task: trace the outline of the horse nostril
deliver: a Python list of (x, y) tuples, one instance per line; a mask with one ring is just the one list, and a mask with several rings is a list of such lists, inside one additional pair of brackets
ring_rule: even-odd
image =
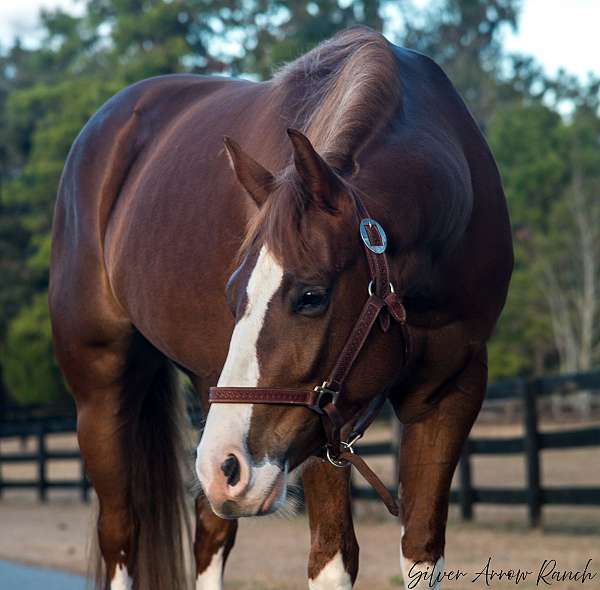
[(225, 476), (227, 481), (227, 484), (232, 487), (238, 483), (240, 479), (240, 465), (238, 460), (235, 455), (230, 454), (225, 460), (221, 466), (221, 469)]

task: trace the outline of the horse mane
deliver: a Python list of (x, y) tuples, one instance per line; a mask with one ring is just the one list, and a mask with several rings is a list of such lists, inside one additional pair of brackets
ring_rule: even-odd
[[(352, 195), (353, 188), (343, 177), (355, 171), (355, 158), (368, 139), (389, 122), (400, 101), (400, 81), (398, 67), (390, 43), (380, 34), (366, 27), (354, 27), (341, 32), (280, 69), (271, 80), (275, 90), (279, 93), (286, 108), (295, 115), (289, 126), (301, 130), (309, 139), (317, 151), (340, 176), (340, 180)], [(276, 177), (276, 188), (258, 214), (252, 219), (240, 251), (240, 260), (252, 245), (258, 242), (267, 244), (276, 257), (281, 258), (284, 251), (304, 267), (311, 266), (315, 257), (309, 241), (302, 230), (302, 215), (308, 205), (302, 184), (292, 163)]]

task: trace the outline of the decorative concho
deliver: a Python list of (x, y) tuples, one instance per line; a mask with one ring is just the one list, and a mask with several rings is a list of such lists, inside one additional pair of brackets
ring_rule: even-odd
[[(383, 228), (378, 222), (370, 218), (363, 218), (360, 223), (360, 233), (362, 240), (367, 248), (375, 254), (381, 254), (385, 252), (387, 245), (387, 237)], [(373, 227), (377, 230), (381, 240), (381, 244), (376, 245), (371, 242), (367, 228), (370, 228)]]

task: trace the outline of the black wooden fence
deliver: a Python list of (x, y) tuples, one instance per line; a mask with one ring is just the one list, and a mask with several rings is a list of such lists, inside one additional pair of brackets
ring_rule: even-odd
[[(28, 420), (22, 419), (0, 422), (0, 440), (17, 437), (23, 440), (33, 437), (37, 440), (36, 450), (32, 452), (16, 451), (10, 453), (0, 452), (0, 497), (5, 489), (36, 489), (40, 501), (46, 501), (48, 489), (79, 489), (82, 501), (87, 501), (89, 497), (90, 484), (86, 476), (78, 449), (48, 450), (47, 436), (51, 434), (73, 434), (76, 429), (76, 422), (74, 417), (67, 416), (61, 417), (46, 417), (40, 416)], [(48, 479), (48, 462), (53, 460), (74, 461), (78, 463), (80, 475), (79, 479), (64, 480)], [(2, 477), (2, 467), (7, 464), (35, 464), (37, 473), (35, 479), (6, 479)]]
[[(600, 470), (600, 426), (550, 432), (540, 432), (538, 428), (538, 400), (554, 394), (571, 394), (578, 391), (600, 390), (600, 371), (596, 372), (540, 378), (531, 380), (517, 379), (491, 385), (488, 389), (486, 400), (507, 400), (516, 398), (522, 400), (522, 416), (524, 431), (523, 437), (505, 438), (492, 438), (470, 437), (465, 446), (458, 468), (459, 480), (458, 489), (451, 492), (450, 502), (459, 504), (462, 518), (470, 521), (473, 517), (473, 505), (479, 504), (527, 505), (531, 526), (539, 525), (543, 505), (559, 505), (600, 506), (600, 487), (543, 487), (540, 475), (541, 451), (549, 449), (568, 449), (588, 447), (598, 447), (598, 452), (590, 463), (590, 467)], [(526, 487), (521, 489), (488, 487), (475, 488), (472, 483), (471, 459), (473, 455), (508, 455), (513, 454), (524, 455), (526, 468)], [(390, 443), (364, 444), (357, 446), (357, 452), (363, 456), (389, 454), (398, 455), (399, 439)], [(354, 489), (354, 497), (369, 499), (378, 498), (372, 488), (360, 487)]]
[[(550, 432), (539, 432), (537, 400), (558, 393), (571, 393), (583, 390), (600, 390), (600, 371), (591, 373), (568, 375), (527, 380), (517, 379), (491, 385), (488, 389), (487, 400), (521, 400), (523, 405), (522, 413), (524, 436), (511, 438), (470, 438), (465, 446), (458, 469), (459, 487), (451, 492), (451, 502), (459, 504), (462, 516), (466, 520), (472, 519), (474, 504), (528, 505), (530, 523), (533, 527), (539, 523), (542, 507), (550, 504), (600, 506), (600, 487), (543, 487), (540, 475), (540, 452), (547, 449), (567, 449), (587, 447), (600, 447), (600, 426)], [(22, 417), (0, 423), (0, 440), (13, 437), (37, 437), (36, 452), (0, 453), (0, 497), (4, 489), (36, 489), (40, 500), (46, 501), (48, 489), (78, 489), (83, 500), (88, 501), (90, 487), (77, 450), (48, 450), (46, 438), (48, 434), (75, 433), (75, 419), (71, 417), (36, 417), (26, 420)], [(512, 454), (524, 455), (526, 466), (526, 487), (521, 489), (486, 487), (473, 487), (471, 473), (471, 456), (476, 455), (508, 455)], [(73, 460), (79, 463), (80, 478), (71, 480), (54, 480), (47, 477), (47, 463), (53, 460)], [(356, 449), (362, 456), (391, 455), (397, 460), (400, 441), (399, 429), (389, 442), (359, 444)], [(7, 480), (2, 477), (2, 465), (28, 462), (37, 466), (37, 478), (29, 480)], [(376, 499), (375, 491), (366, 487), (353, 487), (354, 498)], [(596, 468), (600, 467), (600, 451), (593, 462)]]

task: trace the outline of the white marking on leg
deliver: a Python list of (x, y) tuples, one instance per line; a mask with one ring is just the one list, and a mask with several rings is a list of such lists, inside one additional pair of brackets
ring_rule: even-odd
[(341, 553), (338, 551), (335, 555), (325, 566), (314, 579), (309, 579), (309, 590), (352, 590), (352, 581), (350, 575), (345, 569)]
[(197, 576), (195, 590), (223, 590), (223, 557), (224, 549), (222, 546), (213, 556), (210, 563), (206, 569)]
[(415, 563), (411, 560), (404, 557), (402, 549), (402, 541), (406, 531), (403, 524), (401, 530), (400, 555), (401, 566), (404, 582), (404, 586), (406, 590), (419, 590), (423, 589), (434, 590), (440, 590), (440, 579), (444, 569), (444, 560), (443, 556), (438, 559), (435, 564), (424, 562)]
[(133, 582), (131, 578), (129, 577), (126, 566), (123, 564), (117, 564), (114, 577), (111, 582), (110, 590), (132, 590)]
[(440, 585), (442, 573), (444, 569), (444, 558), (440, 557), (435, 564), (426, 562), (420, 562), (416, 563), (409, 559), (404, 558), (401, 553), (401, 563), (404, 582), (404, 586), (406, 590), (440, 590)]
[[(283, 269), (269, 251), (263, 246), (248, 282), (246, 291), (247, 302), (244, 314), (235, 326), (231, 339), (227, 358), (217, 386), (230, 386), (255, 387), (258, 383), (260, 375), (257, 353), (257, 344), (269, 303), (280, 285), (283, 277)], [(214, 461), (223, 461), (223, 450), (237, 449), (244, 450), (252, 413), (253, 404), (227, 404), (213, 404), (209, 411), (202, 439), (197, 450), (196, 470), (199, 478), (206, 490), (210, 487), (214, 464)]]

